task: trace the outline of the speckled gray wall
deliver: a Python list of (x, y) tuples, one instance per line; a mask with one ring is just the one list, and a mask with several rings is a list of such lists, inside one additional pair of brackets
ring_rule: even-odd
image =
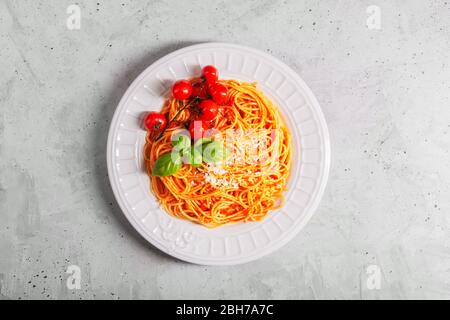
[[(450, 170), (449, 166), (450, 130), (450, 3), (445, 1), (180, 1), (77, 1), (81, 8), (81, 29), (70, 31), (66, 26), (68, 1), (2, 1), (0, 8), (0, 298), (88, 299), (173, 298), (329, 298), (333, 299), (414, 298), (450, 298)], [(134, 78), (156, 59), (178, 48), (205, 41), (221, 41), (248, 45), (270, 53), (287, 63), (302, 76), (316, 95), (328, 121), (332, 143), (332, 170), (327, 191), (317, 212), (307, 227), (290, 243), (278, 252), (256, 262), (236, 267), (201, 267), (174, 260), (148, 245), (126, 222), (112, 195), (108, 181), (105, 157), (107, 132), (112, 115), (121, 96)], [(68, 265), (79, 265), (82, 279), (80, 290), (70, 290), (66, 285)], [(381, 30), (371, 30), (366, 25), (368, 5), (378, 5), (381, 11)], [(366, 269), (371, 265), (379, 266), (382, 276), (379, 290), (368, 290)]]

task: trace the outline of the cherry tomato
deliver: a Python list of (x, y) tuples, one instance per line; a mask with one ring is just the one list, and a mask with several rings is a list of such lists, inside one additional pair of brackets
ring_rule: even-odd
[(208, 130), (208, 127), (205, 121), (192, 121), (190, 124), (189, 128), (189, 132), (192, 139), (196, 140), (202, 138), (207, 130)]
[(206, 99), (208, 96), (207, 88), (207, 84), (206, 84), (202, 82), (198, 82), (193, 85), (192, 93), (192, 97), (197, 97), (201, 99)]
[(213, 66), (211, 65), (207, 65), (209, 66), (205, 66), (202, 70), (202, 74), (208, 84), (213, 84), (217, 81), (219, 77), (219, 73), (217, 69)]
[(163, 114), (154, 112), (149, 112), (151, 113), (148, 113), (144, 120), (145, 128), (151, 132), (162, 130), (166, 127), (167, 123), (167, 119), (166, 118)]
[(214, 101), (210, 100), (203, 100), (200, 104), (200, 119), (204, 121), (210, 121), (214, 119), (217, 116), (218, 112), (218, 107)]
[(173, 96), (178, 100), (183, 100), (187, 99), (191, 97), (192, 91), (192, 86), (190, 82), (186, 80), (180, 80), (174, 83), (172, 90)]
[(216, 83), (210, 86), (209, 87), (209, 92), (214, 102), (220, 105), (224, 104), (227, 102), (228, 90), (226, 86), (222, 84), (218, 83)]

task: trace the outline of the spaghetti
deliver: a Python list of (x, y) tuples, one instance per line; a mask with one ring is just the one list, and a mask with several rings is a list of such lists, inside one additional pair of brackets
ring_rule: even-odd
[(219, 163), (203, 163), (198, 167), (184, 164), (181, 169), (172, 176), (164, 177), (152, 177), (152, 169), (157, 159), (162, 155), (172, 150), (172, 136), (184, 128), (183, 124), (195, 118), (195, 112), (189, 108), (180, 113), (181, 101), (172, 98), (165, 102), (162, 112), (170, 120), (177, 114), (177, 121), (167, 128), (157, 142), (151, 138), (151, 133), (147, 134), (144, 155), (146, 166), (151, 182), (151, 189), (167, 212), (176, 217), (189, 220), (211, 228), (231, 223), (262, 220), (269, 212), (282, 206), (284, 202), (283, 194), (285, 190), (291, 167), (291, 137), (275, 105), (253, 84), (231, 80), (219, 81), (228, 88), (229, 103), (221, 112), (221, 116), (213, 120), (209, 126), (215, 129), (211, 137), (217, 141), (222, 141), (230, 152), (230, 157)]

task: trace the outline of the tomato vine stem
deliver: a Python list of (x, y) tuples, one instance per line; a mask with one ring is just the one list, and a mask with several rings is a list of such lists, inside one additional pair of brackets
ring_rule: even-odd
[(179, 115), (186, 109), (201, 100), (199, 99), (201, 98), (197, 97), (196, 97), (188, 103), (183, 106), (168, 123), (166, 126), (160, 133), (156, 138), (154, 141), (155, 142), (161, 139), (161, 138), (165, 132), (170, 126), (173, 122), (175, 122)]

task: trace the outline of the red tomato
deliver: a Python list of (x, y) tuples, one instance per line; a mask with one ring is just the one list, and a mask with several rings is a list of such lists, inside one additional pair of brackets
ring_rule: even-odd
[(192, 94), (192, 86), (190, 82), (186, 80), (180, 80), (174, 83), (172, 90), (173, 96), (178, 100), (184, 100), (189, 98)]
[(213, 84), (217, 81), (219, 77), (219, 74), (218, 69), (211, 65), (207, 65), (209, 66), (205, 66), (202, 70), (202, 74), (208, 84)]
[(189, 128), (189, 132), (192, 139), (196, 140), (202, 138), (207, 130), (208, 130), (208, 127), (205, 121), (192, 121), (190, 124)]
[(148, 113), (144, 120), (145, 128), (151, 132), (162, 130), (166, 127), (167, 123), (167, 119), (166, 118), (163, 114), (154, 112), (149, 112), (151, 113)]
[(204, 121), (210, 121), (214, 119), (217, 116), (218, 112), (218, 107), (214, 101), (210, 100), (203, 100), (200, 104), (200, 119)]
[(209, 87), (209, 92), (211, 96), (215, 103), (221, 105), (226, 103), (228, 99), (228, 90), (226, 86), (217, 82)]
[(201, 99), (206, 99), (208, 96), (207, 88), (207, 84), (202, 82), (198, 82), (193, 85), (192, 96), (193, 97), (197, 97)]

